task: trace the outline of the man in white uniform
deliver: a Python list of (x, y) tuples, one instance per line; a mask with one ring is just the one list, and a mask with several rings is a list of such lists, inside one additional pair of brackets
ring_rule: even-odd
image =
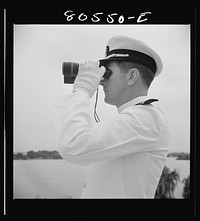
[[(79, 71), (73, 86), (73, 93), (56, 98), (55, 103), (56, 125), (56, 136), (61, 156), (70, 163), (80, 165), (89, 165), (89, 169), (87, 174), (86, 185), (83, 189), (81, 198), (154, 198), (155, 192), (164, 166), (168, 151), (169, 139), (169, 128), (163, 113), (150, 103), (158, 100), (147, 98), (148, 89), (154, 77), (161, 73), (162, 67), (162, 62), (158, 54), (143, 42), (124, 36), (115, 36), (109, 40), (106, 49), (106, 57), (100, 61), (103, 66), (99, 67), (99, 62), (87, 62), (79, 65)], [(98, 123), (92, 126), (90, 112), (90, 100), (100, 84), (104, 87), (105, 97), (105, 102), (109, 104), (114, 105), (118, 108), (118, 115), (110, 117), (110, 121)], [(105, 67), (110, 69), (113, 72), (109, 79), (104, 79)]]

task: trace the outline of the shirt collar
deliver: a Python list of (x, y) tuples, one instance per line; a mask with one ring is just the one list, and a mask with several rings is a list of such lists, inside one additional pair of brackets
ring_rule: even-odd
[(137, 97), (126, 103), (122, 105), (118, 108), (118, 112), (120, 113), (125, 109), (131, 106), (137, 105), (136, 104), (141, 102), (147, 100), (147, 96), (140, 96), (138, 97)]

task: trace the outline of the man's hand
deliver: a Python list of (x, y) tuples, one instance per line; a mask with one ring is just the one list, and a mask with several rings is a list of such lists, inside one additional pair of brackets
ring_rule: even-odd
[(79, 69), (78, 74), (74, 82), (73, 88), (73, 92), (78, 91), (85, 91), (89, 96), (90, 99), (93, 95), (95, 91), (96, 91), (105, 72), (105, 67), (101, 66), (99, 69), (99, 62), (95, 62), (89, 61), (88, 62), (79, 64)]

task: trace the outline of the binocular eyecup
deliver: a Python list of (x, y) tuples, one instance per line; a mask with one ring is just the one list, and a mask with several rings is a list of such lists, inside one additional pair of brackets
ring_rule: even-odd
[[(72, 62), (63, 62), (62, 67), (62, 73), (64, 76), (64, 83), (67, 84), (73, 84), (76, 77), (78, 73), (79, 65), (78, 63)], [(109, 79), (110, 75), (111, 77), (112, 72), (111, 70), (106, 68), (105, 74), (103, 76), (104, 78)], [(100, 63), (99, 67), (104, 65)]]

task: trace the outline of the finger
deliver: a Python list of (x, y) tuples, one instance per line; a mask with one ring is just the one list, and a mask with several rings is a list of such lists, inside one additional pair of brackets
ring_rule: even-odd
[(102, 66), (99, 68), (98, 75), (102, 78), (106, 70), (104, 66)]

